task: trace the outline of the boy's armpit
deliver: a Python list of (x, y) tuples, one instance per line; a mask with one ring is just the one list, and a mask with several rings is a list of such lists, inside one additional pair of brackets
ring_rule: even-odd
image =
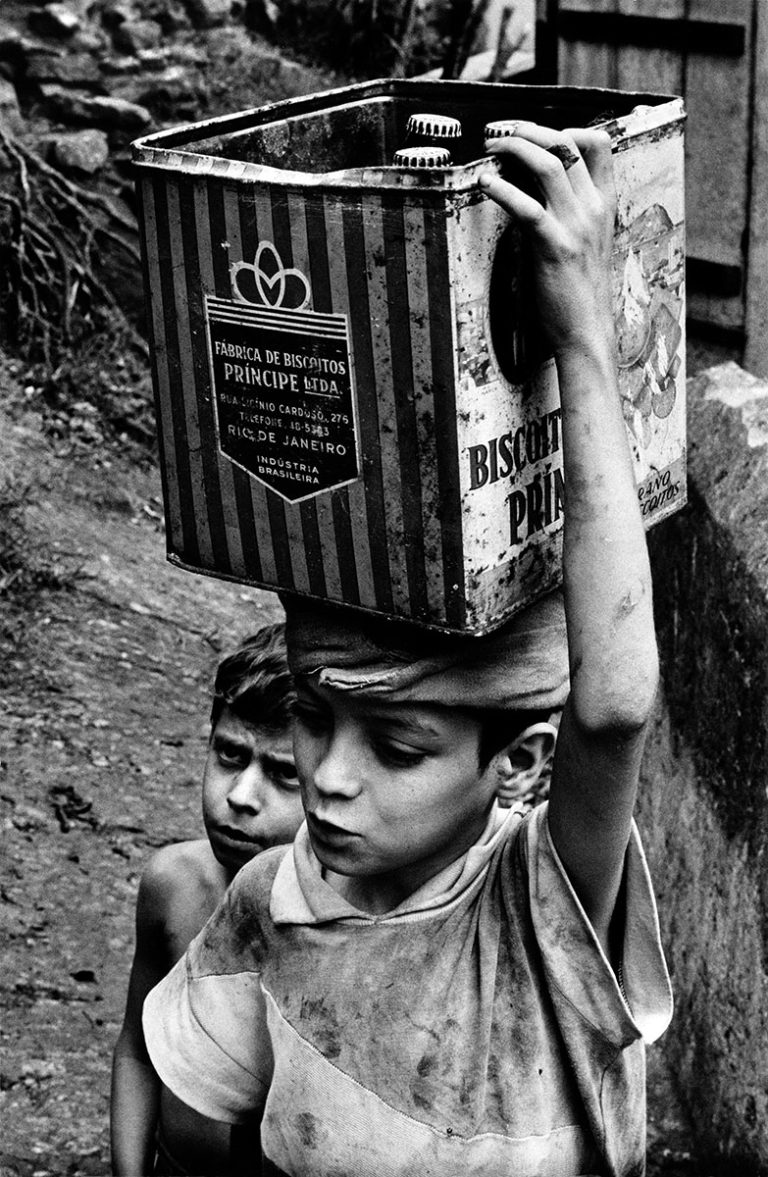
[(634, 824), (626, 856), (624, 886), (626, 899), (621, 987), (549, 838), (546, 804), (535, 810), (526, 824), (531, 914), (551, 990), (559, 992), (579, 1015), (620, 1050), (641, 1038), (651, 1044), (665, 1031), (672, 1014), (671, 987), (661, 945), (657, 914), (649, 873), (637, 830)]

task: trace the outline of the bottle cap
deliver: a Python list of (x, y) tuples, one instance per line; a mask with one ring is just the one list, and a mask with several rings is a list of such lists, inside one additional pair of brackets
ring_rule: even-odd
[(484, 128), (484, 138), (489, 139), (500, 138), (513, 136), (516, 132), (519, 124), (518, 120), (507, 119), (505, 120), (499, 120), (487, 123)]
[(450, 154), (445, 148), (432, 146), (424, 147), (409, 147), (395, 151), (393, 159), (393, 165), (402, 168), (410, 168), (425, 169), (442, 168), (450, 166), (451, 160)]
[(427, 138), (441, 141), (458, 139), (461, 135), (461, 123), (457, 119), (447, 116), (424, 113), (418, 113), (410, 116), (406, 127), (406, 136), (410, 139), (417, 137), (423, 139)]

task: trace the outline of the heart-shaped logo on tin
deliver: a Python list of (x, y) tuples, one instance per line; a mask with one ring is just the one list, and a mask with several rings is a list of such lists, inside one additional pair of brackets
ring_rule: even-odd
[(302, 310), (310, 303), (311, 289), (307, 277), (297, 268), (283, 266), (279, 253), (270, 241), (261, 241), (258, 246), (253, 263), (242, 261), (231, 263), (229, 270), (232, 293), (236, 300), (246, 303), (261, 303), (268, 307)]

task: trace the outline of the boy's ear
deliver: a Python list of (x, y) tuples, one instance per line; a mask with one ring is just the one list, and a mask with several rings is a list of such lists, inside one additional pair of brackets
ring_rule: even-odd
[(532, 725), (519, 734), (497, 757), (497, 801), (500, 807), (508, 808), (531, 793), (539, 784), (543, 787), (549, 778), (558, 730), (549, 722)]

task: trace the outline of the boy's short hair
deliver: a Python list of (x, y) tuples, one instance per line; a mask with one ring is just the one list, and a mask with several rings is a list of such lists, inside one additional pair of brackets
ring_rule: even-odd
[(280, 622), (267, 625), (254, 634), (244, 639), (239, 647), (220, 662), (216, 673), (211, 713), (211, 728), (215, 728), (224, 707), (229, 707), (242, 721), (272, 730), (279, 730), (289, 726), (294, 695), (293, 679), (288, 667), (284, 623)]

